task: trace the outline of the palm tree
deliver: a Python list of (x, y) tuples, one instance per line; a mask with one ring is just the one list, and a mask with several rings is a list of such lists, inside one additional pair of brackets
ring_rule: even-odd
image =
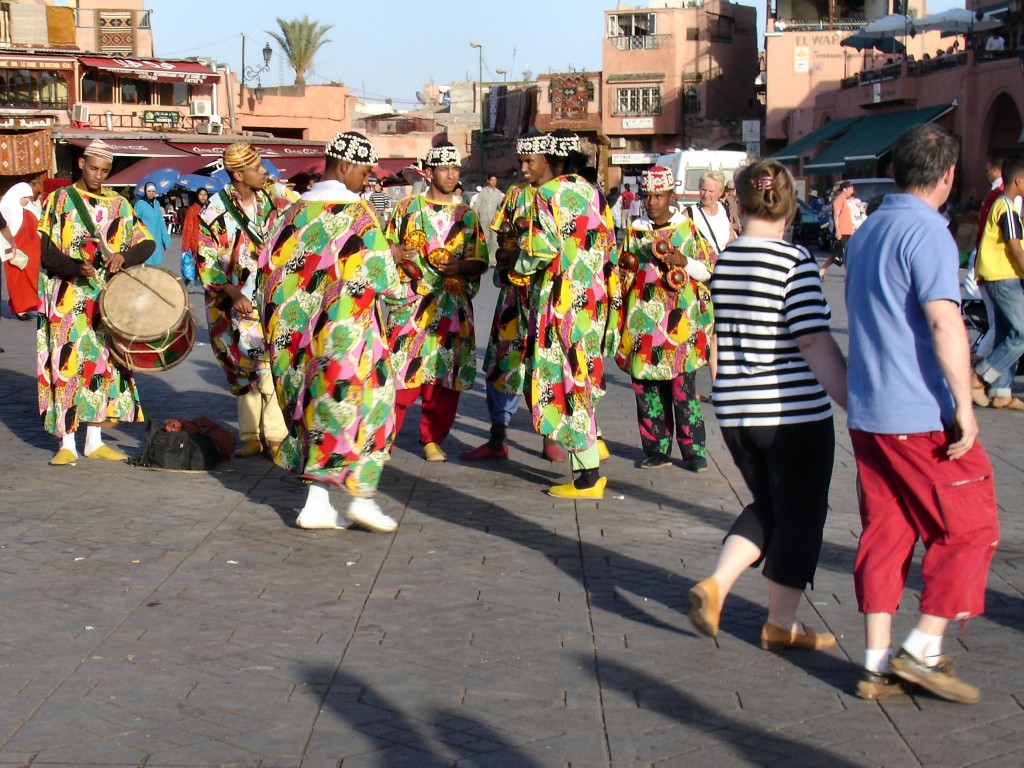
[(295, 86), (305, 86), (305, 71), (312, 69), (314, 56), (322, 46), (331, 41), (324, 37), (333, 26), (309, 20), (308, 16), (303, 16), (302, 19), (287, 21), (280, 18), (275, 19), (280, 29), (280, 33), (268, 31), (281, 48), (296, 73)]

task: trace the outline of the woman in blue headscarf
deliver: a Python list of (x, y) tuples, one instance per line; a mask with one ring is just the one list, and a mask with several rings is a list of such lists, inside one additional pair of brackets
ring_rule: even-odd
[(161, 266), (164, 249), (170, 245), (170, 237), (164, 220), (162, 207), (156, 199), (157, 191), (155, 184), (150, 183), (145, 186), (144, 196), (135, 202), (134, 208), (138, 217), (143, 223), (152, 236), (156, 244), (155, 250), (145, 263), (154, 266)]

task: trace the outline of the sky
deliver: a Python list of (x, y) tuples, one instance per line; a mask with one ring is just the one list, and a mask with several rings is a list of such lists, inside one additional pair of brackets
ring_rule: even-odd
[[(275, 50), (269, 70), (259, 75), (264, 86), (291, 85), (295, 75), (267, 31), (278, 31), (276, 17), (294, 20), (303, 16), (332, 26), (328, 42), (316, 57), (313, 72), (307, 73), (307, 84), (343, 82), (355, 96), (378, 101), (391, 98), (397, 110), (415, 108), (416, 94), (426, 84), (478, 79), (479, 51), (469, 46), (472, 41), (482, 42), (483, 80), (502, 81), (496, 69), (505, 69), (508, 81), (521, 79), (523, 71), (538, 73), (600, 69), (605, 10), (615, 8), (616, 0), (378, 0), (292, 1), (285, 3), (262, 0), (167, 0), (150, 3), (155, 55), (160, 58), (209, 57), (228, 64), (236, 74), (241, 66), (243, 33), (246, 38), (246, 67), (263, 65), (261, 50), (268, 41)], [(930, 13), (965, 5), (963, 0), (934, 0), (928, 4)], [(746, 2), (758, 8), (758, 31), (763, 35), (765, 3)], [(628, 4), (646, 8), (646, 0), (638, 0)]]

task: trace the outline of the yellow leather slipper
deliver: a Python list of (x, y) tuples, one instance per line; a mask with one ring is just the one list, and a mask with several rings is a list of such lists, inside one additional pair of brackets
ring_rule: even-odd
[(74, 466), (78, 460), (78, 455), (68, 449), (62, 447), (54, 457), (49, 461), (49, 465), (56, 466), (62, 466), (69, 465)]
[(553, 486), (547, 490), (548, 495), (558, 498), (574, 500), (598, 500), (603, 499), (605, 489), (607, 482), (607, 477), (602, 477), (597, 480), (595, 486), (585, 489), (577, 489), (572, 482), (562, 485)]
[(91, 453), (87, 454), (87, 458), (92, 459), (98, 459), (114, 461), (125, 461), (129, 457), (125, 454), (104, 444)]

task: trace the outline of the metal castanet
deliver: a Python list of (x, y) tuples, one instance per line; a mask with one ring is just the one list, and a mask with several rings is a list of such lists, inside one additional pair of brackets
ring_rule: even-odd
[[(688, 274), (683, 267), (675, 266), (670, 266), (666, 264), (666, 270), (665, 279), (670, 288), (675, 291), (681, 290), (686, 284), (688, 280)], [(657, 241), (654, 246), (654, 251), (659, 257), (663, 257), (672, 251), (672, 244), (666, 239), (662, 238)]]
[(526, 218), (519, 216), (512, 222), (504, 221), (499, 227), (498, 233), (499, 237), (499, 253), (495, 258), (506, 271), (506, 277), (509, 283), (518, 287), (524, 287), (529, 285), (531, 281), (530, 276), (519, 273), (513, 267), (516, 257), (520, 251), (519, 240), (529, 227), (529, 223)]
[(447, 247), (439, 247), (428, 252), (426, 256), (427, 263), (436, 271), (441, 272), (448, 263), (454, 259), (454, 254)]
[[(403, 243), (406, 247), (415, 249), (420, 255), (425, 255), (424, 251), (428, 241), (426, 233), (420, 230), (413, 230), (406, 233), (403, 239)], [(399, 265), (402, 276), (407, 281), (417, 281), (422, 279), (423, 275), (422, 271), (417, 264), (410, 260), (404, 260)]]
[(639, 268), (639, 264), (638, 260), (634, 254), (628, 251), (622, 251), (619, 257), (618, 267), (621, 269), (628, 272), (636, 272)]
[(499, 250), (508, 253), (515, 253), (518, 249), (518, 235), (512, 223), (504, 220), (499, 227), (498, 232), (498, 242)]

